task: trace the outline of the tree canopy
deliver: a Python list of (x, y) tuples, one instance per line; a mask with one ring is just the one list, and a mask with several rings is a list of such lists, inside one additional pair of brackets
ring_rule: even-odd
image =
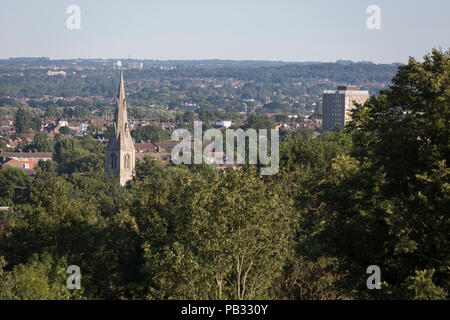
[[(215, 170), (208, 166), (164, 165), (148, 157), (137, 165), (135, 178), (124, 187), (104, 170), (103, 157), (104, 146), (89, 134), (84, 137), (56, 137), (53, 143), (40, 133), (29, 147), (54, 152), (53, 162), (39, 162), (34, 179), (11, 167), (0, 171), (0, 206), (8, 206), (9, 210), (0, 212), (0, 299), (447, 299), (449, 290), (449, 187), (450, 53), (434, 50), (421, 63), (411, 58), (408, 64), (399, 68), (390, 88), (382, 91), (354, 111), (352, 123), (344, 131), (323, 133), (317, 137), (306, 131), (285, 136), (280, 148), (280, 170), (275, 176), (261, 176), (254, 166), (245, 165), (237, 169)], [(82, 290), (67, 290), (65, 269), (70, 265), (79, 265), (82, 275)], [(368, 290), (366, 268), (372, 265), (381, 267), (381, 290)], [(132, 132), (137, 141), (156, 141), (163, 133), (150, 126)], [(269, 129), (273, 124), (271, 118), (255, 115), (249, 118), (248, 127)]]

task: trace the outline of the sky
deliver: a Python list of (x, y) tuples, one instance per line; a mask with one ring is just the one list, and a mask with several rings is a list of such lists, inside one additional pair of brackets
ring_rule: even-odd
[[(450, 47), (450, 1), (446, 0), (227, 0), (72, 0), (13, 0), (0, 0), (0, 58), (45, 56), (53, 59), (96, 58), (179, 60), (217, 59), (292, 61), (334, 61), (338, 60), (371, 61), (378, 63), (407, 62), (409, 55), (419, 59), (436, 47), (446, 50)], [(366, 11), (370, 5), (377, 5), (381, 11), (380, 29), (369, 30), (366, 23), (370, 15)], [(70, 15), (65, 12), (70, 4), (80, 7), (80, 29), (71, 30), (66, 26)]]

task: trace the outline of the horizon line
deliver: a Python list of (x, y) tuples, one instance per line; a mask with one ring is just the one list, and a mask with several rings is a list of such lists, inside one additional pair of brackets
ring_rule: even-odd
[(361, 60), (357, 61), (349, 59), (342, 59), (325, 61), (315, 60), (302, 61), (296, 60), (286, 60), (246, 59), (235, 59), (213, 58), (184, 59), (167, 59), (145, 58), (119, 58), (115, 57), (103, 58), (98, 57), (96, 58), (54, 58), (42, 56), (15, 56), (17, 57), (0, 58), (0, 60), (13, 60), (28, 59), (56, 61), (90, 60), (104, 60), (127, 61), (143, 61), (166, 62), (180, 62), (187, 61), (191, 62), (210, 61), (237, 62), (265, 62), (288, 63), (316, 64), (335, 63), (343, 62), (346, 63), (359, 63), (382, 64), (390, 65), (395, 64), (404, 64), (404, 62), (395, 61), (393, 62), (376, 62), (369, 60)]

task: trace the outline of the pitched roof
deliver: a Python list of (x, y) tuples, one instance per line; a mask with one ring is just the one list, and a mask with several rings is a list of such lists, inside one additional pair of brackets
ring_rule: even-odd
[(10, 158), (27, 159), (31, 158), (38, 159), (51, 158), (53, 157), (53, 153), (49, 152), (33, 152), (35, 153), (29, 152), (0, 152), (0, 158)]
[[(20, 169), (24, 172), (29, 175), (32, 175), (36, 173), (34, 169), (37, 163), (38, 163), (37, 159), (32, 159), (34, 160), (29, 159), (21, 160), (12, 159), (2, 165), (2, 168), (11, 167), (15, 168)], [(24, 165), (27, 164), (27, 166)]]
[(136, 150), (155, 150), (156, 148), (156, 146), (154, 144), (147, 142), (143, 143), (137, 143), (134, 145)]
[(164, 142), (154, 142), (153, 144), (159, 148), (162, 149), (172, 148), (176, 146), (176, 145), (180, 143), (179, 141), (168, 141)]

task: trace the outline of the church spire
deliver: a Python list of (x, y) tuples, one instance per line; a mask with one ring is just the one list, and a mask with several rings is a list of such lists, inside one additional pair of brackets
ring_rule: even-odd
[(126, 100), (124, 84), (123, 75), (123, 71), (121, 71), (119, 89), (117, 99), (117, 106), (115, 114), (116, 135), (119, 136), (120, 133), (124, 133), (127, 126), (127, 115)]
[(121, 70), (121, 74), (119, 88), (118, 96), (118, 100), (121, 101), (125, 100), (125, 92), (124, 85), (123, 74), (123, 70)]
[(110, 172), (119, 179), (121, 186), (125, 185), (128, 180), (132, 179), (134, 173), (135, 163), (135, 150), (128, 125), (125, 90), (123, 76), (123, 71), (121, 71), (119, 89), (117, 99), (117, 104), (114, 119), (114, 127), (105, 152), (105, 170)]

